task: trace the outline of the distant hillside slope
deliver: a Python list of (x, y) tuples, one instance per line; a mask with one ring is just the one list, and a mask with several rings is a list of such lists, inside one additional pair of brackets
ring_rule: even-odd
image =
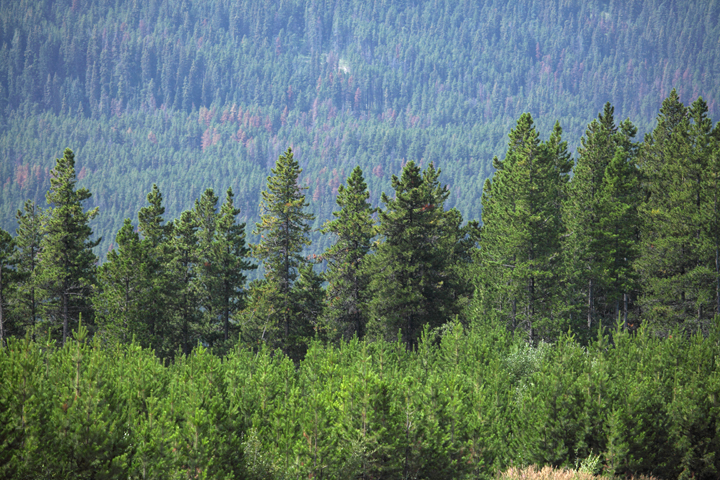
[(503, 152), (510, 127), (522, 112), (531, 111), (545, 135), (558, 119), (571, 145), (576, 146), (585, 127), (607, 100), (615, 105), (618, 118), (630, 117), (645, 133), (652, 125), (662, 99), (676, 86), (685, 104), (702, 94), (715, 121), (720, 115), (720, 3), (715, 0), (682, 1), (632, 0), (601, 2), (574, 1), (346, 0), (59, 0), (0, 0), (0, 181), (0, 227), (15, 231), (14, 212), (27, 197), (43, 204), (49, 170), (66, 145), (75, 150), (82, 185), (89, 187), (101, 213), (93, 228), (104, 238), (100, 253), (107, 252), (124, 217), (134, 218), (153, 182), (158, 183), (167, 200), (167, 218), (174, 218), (209, 186), (220, 192), (232, 184), (247, 221), (256, 219), (259, 192), (277, 156), (291, 145), (305, 170), (303, 177), (319, 227), (332, 211), (336, 189), (357, 163), (363, 167), (375, 202), (406, 159), (437, 162), (453, 192), (448, 204), (459, 208), (466, 218), (478, 218), (483, 180), (492, 173), (491, 157)]

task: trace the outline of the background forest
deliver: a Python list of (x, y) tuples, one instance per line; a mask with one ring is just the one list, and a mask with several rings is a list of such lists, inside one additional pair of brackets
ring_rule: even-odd
[[(491, 157), (504, 153), (507, 133), (523, 111), (532, 113), (544, 133), (559, 119), (573, 152), (589, 120), (610, 100), (619, 119), (632, 118), (641, 136), (652, 128), (661, 101), (676, 87), (684, 103), (703, 95), (713, 119), (720, 113), (720, 43), (720, 4), (706, 1), (499, 2), (306, 0), (186, 1), (3, 0), (0, 4), (0, 131), (0, 227), (12, 231), (14, 213), (27, 198), (42, 205), (53, 160), (68, 146), (78, 155), (80, 184), (94, 192), (89, 205), (101, 207), (93, 229), (102, 240), (96, 251), (103, 259), (124, 219), (134, 217), (154, 182), (164, 191), (168, 218), (175, 218), (210, 186), (220, 193), (233, 186), (242, 220), (252, 224), (258, 217), (258, 195), (275, 160), (290, 145), (304, 170), (301, 181), (308, 186), (315, 230), (331, 217), (337, 188), (356, 164), (363, 167), (374, 206), (405, 161), (436, 162), (452, 192), (446, 205), (458, 208), (465, 219), (479, 219), (482, 184), (492, 173)], [(315, 234), (313, 252), (318, 253), (330, 245)]]

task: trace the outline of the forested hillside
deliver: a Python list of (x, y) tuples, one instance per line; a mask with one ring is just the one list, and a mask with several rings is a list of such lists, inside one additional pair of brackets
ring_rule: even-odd
[[(164, 0), (103, 2), (94, 0), (34, 1), (0, 1), (0, 170), (0, 227), (13, 231), (16, 211), (27, 198), (43, 206), (54, 159), (68, 146), (77, 154), (79, 183), (94, 193), (89, 205), (101, 207), (92, 229), (103, 238), (98, 252), (104, 258), (125, 218), (134, 218), (155, 181), (165, 195), (168, 218), (177, 218), (208, 186), (220, 193), (233, 186), (242, 220), (257, 220), (259, 194), (276, 159), (290, 145), (304, 170), (300, 181), (307, 186), (315, 230), (331, 217), (338, 188), (356, 164), (364, 169), (372, 203), (378, 206), (381, 192), (390, 190), (390, 178), (408, 159), (440, 167), (451, 192), (445, 206), (458, 208), (466, 220), (479, 218), (482, 185), (493, 171), (491, 158), (506, 151), (506, 135), (521, 113), (531, 111), (543, 133), (558, 119), (574, 151), (586, 126), (608, 100), (615, 105), (617, 119), (631, 118), (642, 134), (651, 130), (662, 99), (675, 87), (686, 104), (702, 94), (712, 119), (720, 114), (720, 4), (706, 1), (513, 2), (307, 0), (267, 1)], [(320, 252), (330, 244), (315, 232), (313, 251)]]

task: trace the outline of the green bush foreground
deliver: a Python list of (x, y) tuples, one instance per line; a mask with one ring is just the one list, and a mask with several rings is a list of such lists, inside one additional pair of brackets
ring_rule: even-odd
[(673, 335), (661, 340), (643, 329), (633, 334), (619, 329), (601, 336), (585, 348), (570, 336), (552, 345), (529, 346), (497, 327), (449, 327), (425, 334), (417, 349), (408, 353), (403, 343), (353, 341), (335, 346), (315, 344), (297, 366), (280, 352), (261, 347), (256, 351), (238, 347), (223, 359), (200, 347), (165, 367), (152, 351), (133, 345), (104, 346), (97, 337), (90, 342), (83, 327), (62, 349), (53, 343), (11, 338), (0, 353), (0, 477), (17, 479), (28, 478), (366, 478), (490, 478), (512, 465), (547, 465), (570, 468), (599, 453), (598, 471), (613, 475), (650, 474), (663, 478), (717, 478), (720, 467), (720, 373), (718, 369), (720, 330), (718, 320), (708, 337)]

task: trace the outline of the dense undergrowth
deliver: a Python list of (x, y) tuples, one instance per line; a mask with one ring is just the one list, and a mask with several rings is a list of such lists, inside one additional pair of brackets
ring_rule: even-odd
[(583, 464), (610, 475), (651, 474), (661, 478), (717, 478), (720, 461), (720, 374), (718, 367), (720, 332), (717, 321), (709, 337), (674, 335), (660, 340), (644, 329), (631, 334), (621, 329), (601, 335), (586, 348), (569, 336), (551, 345), (530, 346), (494, 326), (450, 327), (427, 333), (412, 353), (401, 343), (355, 341), (333, 345), (313, 344), (302, 362), (295, 364), (277, 350), (237, 348), (225, 357), (214, 356), (201, 347), (165, 366), (152, 351), (133, 345), (102, 345), (97, 336), (90, 342), (83, 327), (62, 349), (39, 340), (12, 339), (0, 351), (0, 477), (9, 478), (492, 478), (513, 465), (544, 465), (573, 468)]

